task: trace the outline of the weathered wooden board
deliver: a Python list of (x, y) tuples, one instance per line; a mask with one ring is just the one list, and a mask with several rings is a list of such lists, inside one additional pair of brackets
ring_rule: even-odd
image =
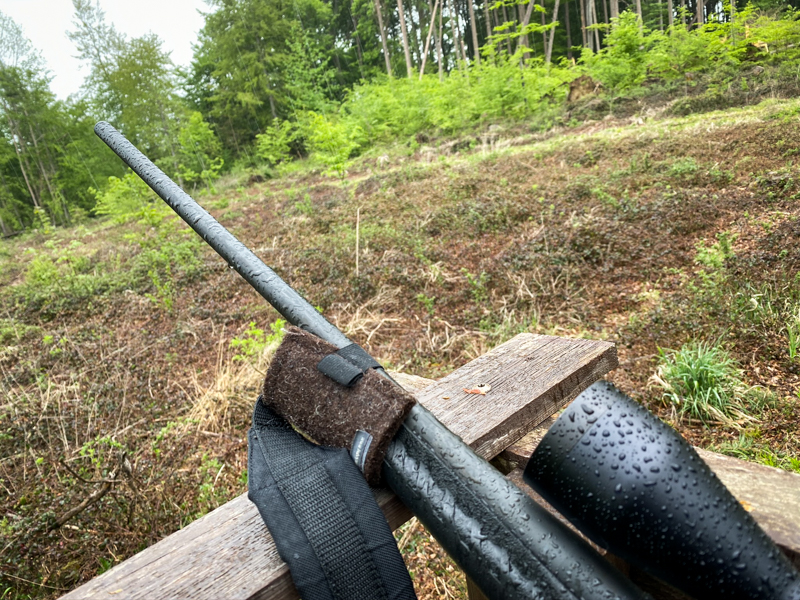
[[(611, 343), (592, 340), (572, 339), (530, 334), (521, 334), (461, 368), (421, 392), (418, 398), (435, 416), (483, 457), (493, 457), (569, 402), (592, 383), (617, 366), (616, 347)], [(485, 396), (466, 393), (463, 388), (474, 388), (482, 383), (492, 387)]]
[[(414, 392), (431, 383), (416, 397), (445, 424), (488, 458), (519, 438), (531, 427), (565, 404), (617, 363), (614, 347), (607, 343), (522, 334), (477, 360), (466, 365), (437, 384), (417, 377), (395, 374), (398, 383)], [(279, 558), (273, 542), (254, 506), (244, 496), (240, 496), (63, 597), (71, 600), (97, 598), (130, 598), (169, 599), (174, 598), (293, 599), (298, 597), (286, 567)], [(394, 529), (411, 517), (409, 511), (389, 492), (380, 491), (377, 498)], [(485, 397), (466, 394), (463, 389), (486, 381), (493, 387)]]
[(800, 474), (749, 462), (696, 448), (697, 452), (733, 494), (745, 507), (769, 536), (782, 549), (798, 568), (800, 568)]
[[(695, 448), (698, 453), (737, 499), (741, 502), (770, 537), (800, 569), (800, 475), (786, 471)], [(504, 451), (498, 457), (508, 469), (523, 468), (552, 422), (550, 418)]]

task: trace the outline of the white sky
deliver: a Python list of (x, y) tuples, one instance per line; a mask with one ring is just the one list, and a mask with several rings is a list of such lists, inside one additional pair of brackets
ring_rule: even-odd
[[(64, 99), (79, 89), (87, 72), (75, 57), (78, 51), (66, 35), (66, 31), (72, 29), (73, 9), (71, 0), (0, 0), (0, 11), (15, 20), (22, 28), (34, 47), (40, 50), (53, 76), (51, 88), (58, 97)], [(196, 40), (198, 31), (203, 27), (204, 20), (198, 11), (209, 12), (209, 8), (203, 0), (99, 0), (99, 4), (106, 14), (106, 20), (129, 37), (137, 37), (149, 32), (155, 33), (164, 43), (163, 48), (171, 54), (171, 58), (176, 65), (188, 66), (192, 56), (192, 45)]]

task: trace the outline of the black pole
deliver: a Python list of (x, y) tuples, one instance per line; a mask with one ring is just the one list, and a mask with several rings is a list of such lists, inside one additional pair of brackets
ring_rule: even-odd
[(267, 266), (251, 251), (217, 221), (110, 124), (101, 121), (95, 125), (95, 133), (199, 235), (235, 270), (290, 323), (310, 332), (340, 348), (348, 345), (352, 342), (339, 330), (329, 322), (309, 303)]
[[(645, 595), (580, 538), (473, 451), (418, 403), (413, 408), (390, 445), (382, 467), (386, 481), (401, 500), (428, 528), (451, 556), (490, 599), (497, 600), (576, 600), (645, 599)], [(290, 322), (339, 347), (351, 344), (350, 340), (328, 321), (108, 123), (100, 122), (95, 127), (96, 134), (139, 176), (271, 304)]]

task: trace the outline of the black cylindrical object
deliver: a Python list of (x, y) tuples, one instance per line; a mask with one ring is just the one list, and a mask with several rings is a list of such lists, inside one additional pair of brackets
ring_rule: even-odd
[(310, 332), (340, 348), (347, 346), (351, 341), (283, 280), (251, 251), (217, 221), (110, 124), (101, 121), (95, 125), (95, 133), (199, 235), (235, 270), (290, 323)]
[(417, 404), (406, 419), (391, 444), (383, 465), (384, 477), (391, 488), (434, 535), (440, 543), (489, 598), (501, 600), (558, 598), (575, 600), (582, 599), (648, 598), (598, 554), (595, 550), (484, 460), (474, 454), (459, 438), (444, 427), (426, 410)]
[(556, 421), (535, 450), (525, 470), (524, 480), (597, 544), (696, 598), (725, 598), (729, 600), (800, 600), (800, 578), (792, 565), (686, 441), (677, 432), (607, 382), (597, 382), (581, 394)]
[[(626, 579), (579, 537), (555, 519), (442, 425), (428, 410), (416, 404), (393, 440), (384, 462), (384, 474), (391, 489), (419, 517), (455, 560), (489, 597), (498, 600), (527, 600), (532, 598), (558, 600), (610, 600), (643, 599), (648, 597)], [(352, 343), (346, 337), (230, 233), (109, 124), (101, 122), (94, 128), (97, 135), (270, 303), (290, 322), (341, 348)]]

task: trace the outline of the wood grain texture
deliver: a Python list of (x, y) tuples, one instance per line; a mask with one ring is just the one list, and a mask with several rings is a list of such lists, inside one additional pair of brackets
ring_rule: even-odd
[(770, 537), (794, 563), (800, 569), (800, 474), (794, 473), (763, 465), (757, 464), (695, 448), (701, 457), (735, 496), (745, 507)]
[[(392, 377), (411, 392), (445, 424), (489, 458), (561, 407), (617, 363), (613, 346), (607, 343), (522, 334), (484, 356), (459, 369), (438, 383), (418, 377), (392, 373)], [(293, 600), (298, 597), (286, 566), (280, 559), (274, 544), (254, 505), (242, 495), (87, 583), (63, 597), (70, 600), (103, 598), (160, 600), (191, 598), (201, 600), (207, 598)], [(411, 513), (386, 489), (375, 493), (391, 527), (395, 529), (411, 517)], [(493, 386), (487, 396), (472, 396), (463, 392), (463, 388), (486, 381)]]
[[(737, 499), (741, 502), (769, 536), (800, 569), (800, 474), (790, 472), (695, 448), (700, 456)], [(499, 457), (510, 468), (524, 468), (530, 456), (544, 436), (551, 420), (531, 431), (519, 441), (502, 452)]]
[[(531, 334), (520, 334), (508, 342), (467, 364), (418, 394), (419, 401), (453, 432), (484, 458), (492, 458), (569, 402), (592, 383), (617, 366), (616, 347), (611, 343), (593, 340), (571, 339)], [(481, 384), (490, 384), (492, 389), (484, 396), (466, 393), (463, 388), (472, 388)]]

